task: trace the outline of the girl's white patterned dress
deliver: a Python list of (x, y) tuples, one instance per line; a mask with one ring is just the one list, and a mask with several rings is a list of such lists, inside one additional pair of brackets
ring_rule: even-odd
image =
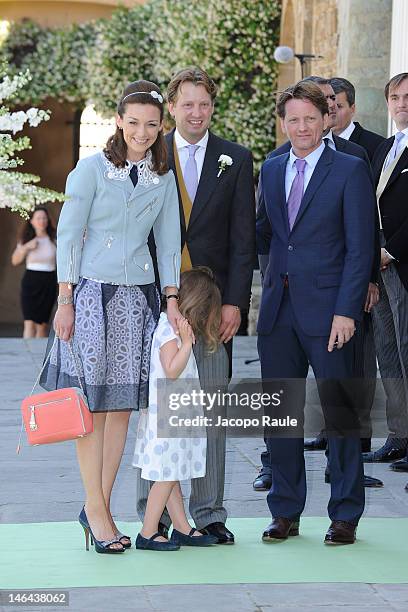
[[(160, 359), (160, 347), (175, 338), (180, 345), (180, 339), (174, 332), (165, 313), (161, 313), (157, 328), (153, 337), (151, 356), (149, 380), (149, 402), (148, 409), (140, 411), (134, 459), (133, 465), (142, 469), (141, 478), (153, 481), (180, 481), (193, 478), (204, 477), (206, 469), (206, 447), (207, 443), (205, 429), (201, 427), (199, 431), (194, 427), (194, 436), (163, 438), (158, 436), (158, 395), (157, 390), (158, 380), (166, 378)], [(186, 390), (191, 388), (189, 381), (196, 386), (199, 379), (197, 367), (192, 351), (188, 362), (178, 381), (185, 379), (186, 383)], [(203, 407), (191, 405), (188, 411), (188, 417), (203, 416)], [(165, 419), (172, 414), (170, 410), (166, 409)], [(159, 412), (163, 416), (162, 407)], [(198, 432), (202, 437), (196, 437)]]

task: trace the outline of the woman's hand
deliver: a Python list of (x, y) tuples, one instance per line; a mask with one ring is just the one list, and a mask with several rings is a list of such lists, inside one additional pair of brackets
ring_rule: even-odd
[(38, 243), (36, 238), (33, 239), (24, 244), (19, 243), (16, 248), (12, 255), (11, 262), (13, 266), (17, 266), (21, 264), (25, 259), (28, 253), (36, 248)]
[(64, 341), (68, 341), (72, 337), (74, 330), (74, 308), (72, 304), (66, 305), (59, 305), (54, 319), (54, 327), (55, 333), (57, 337)]
[(37, 238), (33, 238), (33, 239), (27, 242), (23, 245), (27, 252), (30, 251), (34, 250), (36, 249), (38, 245), (38, 241)]

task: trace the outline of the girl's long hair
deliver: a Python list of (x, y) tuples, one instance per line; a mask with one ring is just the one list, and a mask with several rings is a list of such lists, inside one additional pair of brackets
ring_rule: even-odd
[(179, 297), (179, 309), (181, 313), (189, 322), (196, 337), (203, 340), (207, 348), (208, 352), (215, 352), (220, 344), (220, 337), (219, 330), (221, 319), (221, 311), (222, 303), (220, 291), (214, 279), (214, 275), (209, 268), (202, 266), (198, 266), (181, 274)]
[(46, 213), (48, 221), (46, 231), (48, 235), (53, 242), (55, 241), (56, 231), (48, 212), (46, 208), (42, 206), (37, 206), (35, 210), (30, 213), (29, 218), (24, 224), (21, 229), (19, 233), (18, 242), (24, 244), (36, 237), (35, 231), (31, 223), (31, 221), (36, 211), (42, 211)]
[[(117, 110), (118, 115), (122, 118), (126, 110), (127, 105), (135, 103), (142, 104), (149, 104), (157, 107), (160, 112), (160, 121), (163, 121), (164, 111), (164, 104), (150, 94), (151, 91), (155, 91), (161, 95), (160, 89), (155, 83), (143, 80), (139, 80), (131, 83), (125, 88), (118, 103)], [(116, 126), (116, 131), (107, 141), (104, 151), (105, 156), (117, 167), (125, 167), (127, 156), (127, 146), (123, 136), (123, 131)], [(150, 149), (152, 153), (152, 170), (158, 174), (162, 175), (168, 172), (167, 152), (167, 148), (162, 130), (160, 130), (156, 140), (153, 144)], [(136, 92), (138, 94), (130, 95)], [(129, 96), (124, 100), (125, 96)]]

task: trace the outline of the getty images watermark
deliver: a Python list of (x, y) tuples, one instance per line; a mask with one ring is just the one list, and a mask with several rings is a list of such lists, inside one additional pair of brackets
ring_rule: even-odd
[(283, 385), (272, 389), (263, 389), (259, 381), (242, 381), (230, 388), (225, 385), (215, 385), (210, 389), (202, 390), (198, 380), (177, 380), (171, 381), (167, 380), (158, 381), (158, 437), (165, 438), (175, 437), (180, 438), (205, 436), (205, 429), (226, 430), (226, 434), (234, 437), (251, 436), (257, 437), (267, 435), (264, 431), (277, 432), (292, 437), (297, 437), (298, 433), (299, 421), (296, 414), (288, 408), (294, 402), (286, 403), (287, 391)]
[[(169, 426), (174, 427), (234, 427), (246, 429), (254, 427), (297, 427), (298, 423), (297, 419), (287, 415), (283, 417), (274, 417), (270, 414), (262, 414), (258, 416), (232, 416), (219, 413), (220, 408), (226, 409), (233, 408), (246, 408), (253, 411), (258, 411), (262, 409), (281, 406), (283, 390), (272, 394), (257, 392), (250, 393), (244, 392), (225, 392), (218, 390), (209, 394), (200, 389), (182, 393), (174, 392), (169, 394), (169, 410), (178, 413), (169, 415)], [(186, 408), (198, 408), (210, 413), (219, 412), (213, 416), (202, 414), (181, 416), (179, 412)]]

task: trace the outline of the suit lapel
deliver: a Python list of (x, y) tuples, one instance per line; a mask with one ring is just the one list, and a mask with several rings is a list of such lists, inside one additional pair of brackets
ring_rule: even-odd
[(346, 146), (346, 144), (347, 140), (337, 136), (334, 133), (333, 135), (333, 141), (337, 150), (341, 152), (343, 152)]
[(326, 146), (314, 170), (305, 192), (303, 196), (300, 208), (294, 224), (291, 231), (293, 231), (309, 205), (314, 195), (326, 177), (333, 161), (333, 152), (330, 147)]
[(219, 183), (223, 178), (223, 174), (229, 171), (226, 169), (218, 178), (219, 166), (218, 158), (222, 153), (216, 139), (210, 132), (201, 174), (196, 195), (194, 201), (191, 215), (189, 223), (189, 227), (191, 226), (205, 207), (213, 192)]
[(285, 229), (288, 236), (290, 232), (287, 210), (286, 191), (285, 186), (286, 168), (289, 158), (289, 153), (288, 153), (283, 156), (279, 163), (277, 171), (278, 175), (277, 176), (276, 184), (278, 191), (276, 195), (277, 196), (276, 200), (280, 205), (281, 212)]
[(408, 167), (408, 148), (406, 147), (400, 157), (387, 183), (384, 189), (384, 191), (391, 185), (395, 182), (401, 173), (404, 168)]
[(386, 146), (384, 146), (383, 152), (381, 156), (376, 161), (376, 165), (373, 170), (375, 185), (378, 185), (379, 180), (381, 175), (385, 160), (393, 144), (393, 137), (386, 140)]
[(362, 127), (358, 122), (355, 122), (354, 121), (355, 125), (354, 129), (349, 138), (349, 141), (359, 144), (359, 143), (363, 128)]

